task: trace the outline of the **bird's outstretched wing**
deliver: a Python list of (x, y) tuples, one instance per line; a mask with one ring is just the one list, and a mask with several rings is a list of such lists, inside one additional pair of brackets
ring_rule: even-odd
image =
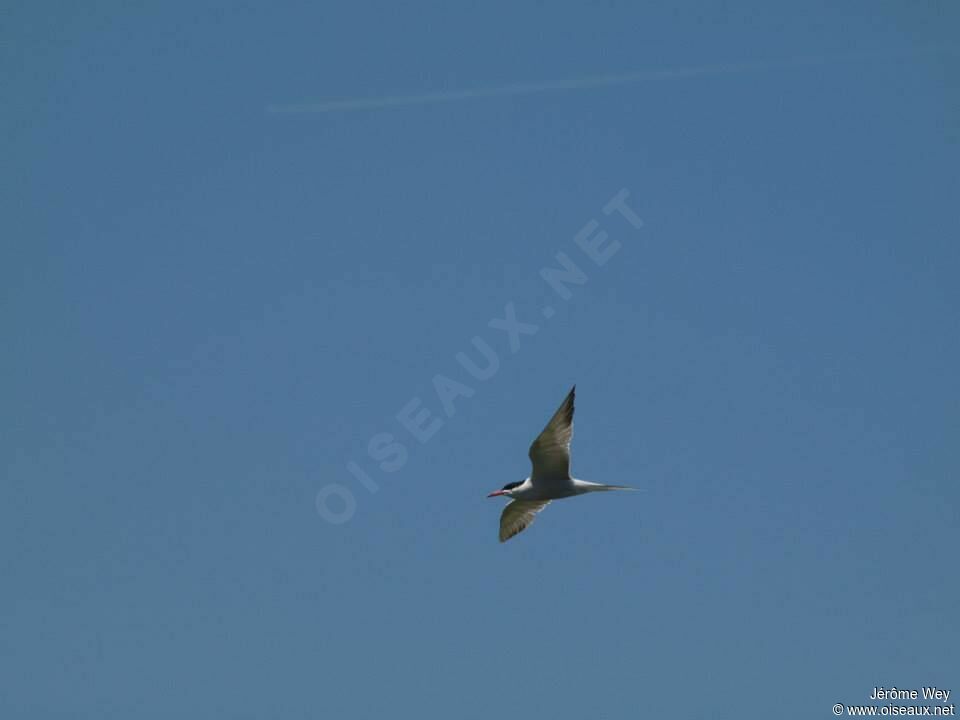
[(550, 502), (549, 500), (539, 501), (513, 500), (504, 508), (500, 520), (499, 541), (504, 542), (526, 529), (533, 521), (538, 513)]
[(574, 386), (547, 425), (530, 447), (529, 456), (533, 466), (531, 478), (535, 483), (537, 479), (569, 479), (570, 465), (570, 444), (572, 439), (575, 391)]

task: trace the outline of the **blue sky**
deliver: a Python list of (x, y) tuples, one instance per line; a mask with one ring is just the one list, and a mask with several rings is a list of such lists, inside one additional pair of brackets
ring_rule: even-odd
[[(834, 703), (864, 703), (876, 685), (956, 687), (960, 665), (958, 327), (958, 105), (957, 7), (947, 3), (748, 3), (649, 7), (610, 3), (243, 3), (9, 7), (1, 29), (3, 183), (0, 544), (0, 714), (11, 718), (732, 717), (829, 718)], [(554, 502), (531, 529), (503, 546), (496, 541), (501, 502), (483, 496), (528, 474), (527, 447), (574, 382), (579, 387), (573, 465), (578, 478), (642, 486), (644, 492)], [(541, 84), (648, 71), (651, 76), (600, 86), (318, 112), (316, 104)], [(478, 381), (455, 359), (478, 336), (498, 355), (498, 371)], [(396, 414), (415, 398), (444, 425), (426, 442), (417, 441)], [(564, 253), (587, 277), (564, 300), (540, 277)], [(337, 483), (355, 503), (347, 523), (330, 524), (317, 511), (316, 497)], [(598, 267), (573, 239), (591, 220), (615, 254)], [(469, 387), (448, 418), (433, 386), (438, 374)], [(491, 324), (510, 308), (538, 331), (515, 339)], [(385, 472), (367, 450), (373, 437), (404, 446)], [(622, 189), (641, 226), (603, 208)], [(377, 487), (373, 492), (346, 469), (353, 461)]]

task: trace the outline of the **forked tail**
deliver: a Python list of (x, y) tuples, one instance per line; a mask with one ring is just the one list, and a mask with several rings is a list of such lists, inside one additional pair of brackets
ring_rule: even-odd
[(635, 491), (640, 489), (634, 487), (622, 485), (612, 485), (597, 483), (576, 479), (572, 482), (579, 493), (602, 491), (622, 490)]

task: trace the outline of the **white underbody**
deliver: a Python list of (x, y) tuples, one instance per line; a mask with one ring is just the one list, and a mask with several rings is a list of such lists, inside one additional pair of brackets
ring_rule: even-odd
[(540, 501), (561, 499), (591, 492), (612, 490), (625, 488), (586, 481), (569, 477), (531, 478), (527, 477), (521, 485), (513, 489), (508, 493), (511, 498), (519, 500)]

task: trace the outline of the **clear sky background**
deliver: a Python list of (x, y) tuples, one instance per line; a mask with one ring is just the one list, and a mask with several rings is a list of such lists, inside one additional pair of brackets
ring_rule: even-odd
[[(958, 170), (960, 166), (959, 11), (954, 3), (750, 3), (646, 7), (613, 1), (592, 3), (170, 3), (28, 4), (7, 8), (0, 23), (2, 190), (0, 409), (0, 714), (5, 718), (830, 718), (833, 703), (864, 703), (875, 686), (960, 688), (960, 486)], [(575, 381), (578, 392), (573, 472), (586, 480), (640, 485), (645, 492), (554, 502), (529, 530), (503, 546), (496, 539), (501, 502), (485, 493), (528, 475), (527, 448)], [(312, 104), (551, 83), (651, 71), (629, 83), (322, 112)], [(564, 301), (539, 276), (564, 252), (589, 278)], [(316, 497), (333, 482), (347, 489), (356, 505), (349, 521), (335, 526), (317, 514)], [(454, 359), (478, 336), (498, 353), (499, 370), (476, 381)], [(422, 445), (395, 417), (414, 397), (445, 425)], [(599, 268), (573, 240), (591, 219), (620, 250)], [(404, 445), (406, 462), (386, 473), (367, 451), (378, 432)], [(507, 333), (489, 325), (511, 302), (520, 321), (540, 325), (512, 351)], [(471, 387), (448, 418), (432, 384), (438, 373)], [(602, 208), (623, 187), (642, 228)], [(346, 469), (353, 461), (377, 484), (373, 493)]]

